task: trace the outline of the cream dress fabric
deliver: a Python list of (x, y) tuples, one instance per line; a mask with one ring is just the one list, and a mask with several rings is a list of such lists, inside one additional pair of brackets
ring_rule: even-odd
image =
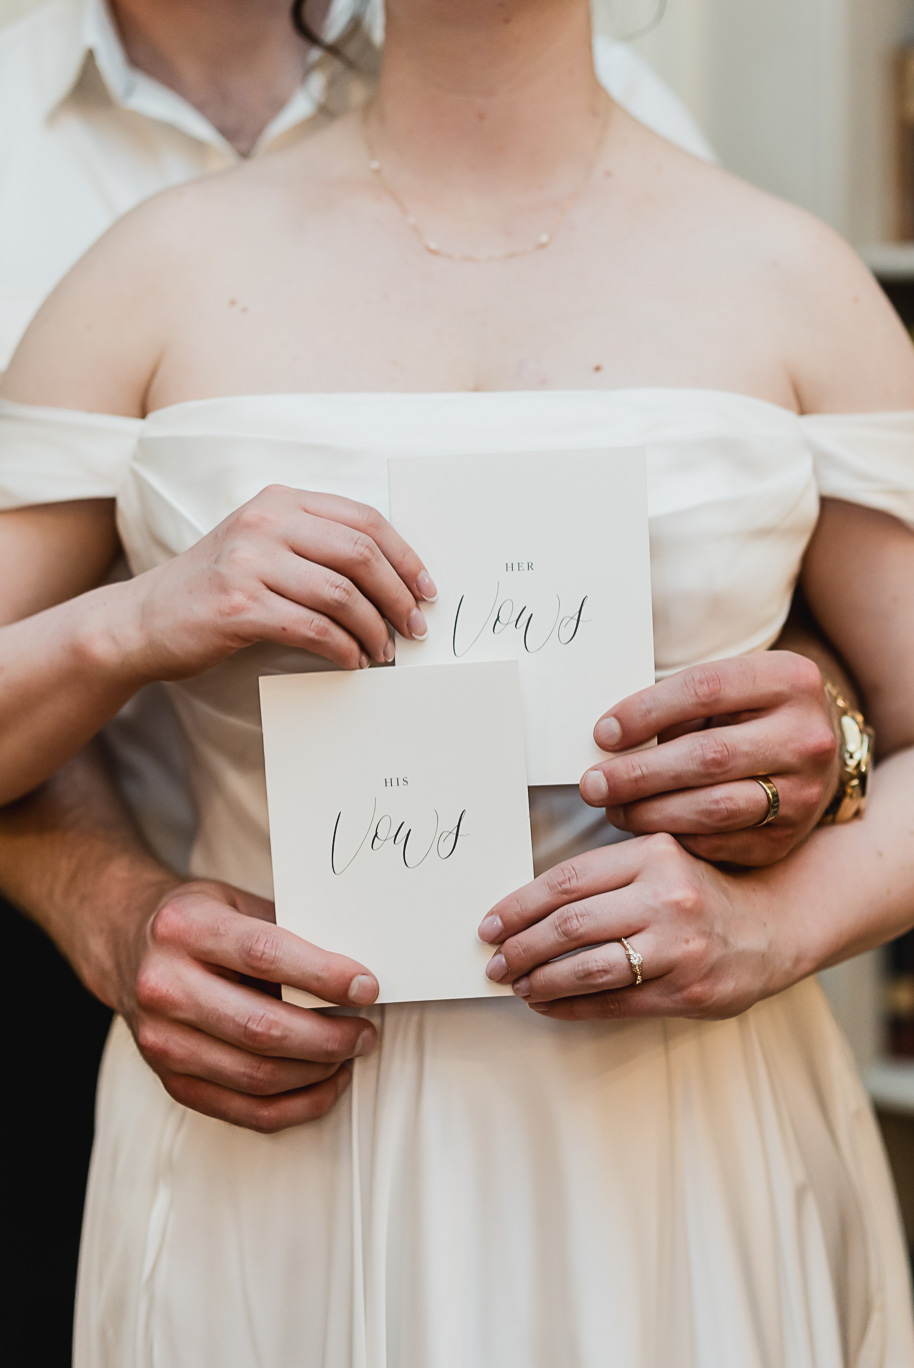
[[(378, 1052), (356, 1063), (353, 1087), (326, 1119), (274, 1137), (258, 1136), (191, 1113), (171, 1101), (117, 1022), (104, 1059), (82, 1255), (76, 1337), (76, 1368), (912, 1368), (914, 1339), (897, 1210), (871, 1111), (818, 986), (810, 980), (728, 1022), (559, 1023), (541, 1019), (516, 1000), (399, 1005), (369, 1011), (382, 1030)], [(123, 546), (136, 573), (181, 552), (269, 481), (338, 492), (385, 508), (388, 454), (597, 449), (636, 442), (647, 445), (657, 672), (765, 648), (778, 636), (822, 494), (863, 503), (914, 523), (914, 414), (800, 418), (774, 405), (730, 393), (639, 389), (621, 392), (238, 397), (181, 404), (139, 421), (5, 405), (0, 408), (0, 506), (115, 494)], [(271, 880), (256, 680), (262, 673), (327, 668), (311, 655), (258, 646), (171, 690), (185, 736), (200, 824), (191, 869), (269, 895)], [(537, 867), (618, 836), (569, 789), (531, 791)]]

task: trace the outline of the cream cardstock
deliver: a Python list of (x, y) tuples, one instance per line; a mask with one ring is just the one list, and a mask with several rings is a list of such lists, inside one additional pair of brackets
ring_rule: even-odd
[[(381, 1002), (492, 996), (511, 991), (488, 982), (484, 970), (493, 950), (477, 940), (476, 929), (491, 905), (533, 877), (518, 667), (511, 662), (452, 669), (337, 671), (261, 678), (260, 686), (277, 922), (311, 942), (360, 961), (379, 977)], [(322, 1005), (317, 997), (284, 987), (284, 998), (305, 1006)]]
[(440, 592), (436, 603), (422, 606), (430, 627), (425, 642), (397, 639), (397, 668), (513, 659), (520, 665), (529, 782), (534, 785), (577, 784), (586, 768), (605, 757), (592, 739), (594, 723), (612, 704), (654, 682), (645, 450), (637, 447), (555, 454), (390, 458), (389, 465), (391, 522), (425, 562)]

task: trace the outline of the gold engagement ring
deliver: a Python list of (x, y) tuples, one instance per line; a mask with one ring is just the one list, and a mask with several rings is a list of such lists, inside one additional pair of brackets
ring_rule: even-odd
[(634, 950), (628, 940), (624, 937), (620, 937), (619, 941), (623, 948), (628, 959), (634, 978), (634, 986), (640, 985), (643, 980), (642, 970), (643, 958), (641, 954)]

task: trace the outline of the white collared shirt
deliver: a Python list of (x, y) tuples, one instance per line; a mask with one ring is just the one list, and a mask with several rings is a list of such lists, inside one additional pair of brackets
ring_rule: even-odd
[[(238, 160), (238, 154), (200, 112), (179, 95), (130, 65), (104, 0), (51, 0), (0, 31), (0, 371), (4, 370), (15, 347), (38, 306), (77, 259), (120, 215), (163, 188), (230, 166)], [(640, 59), (623, 45), (598, 38), (595, 51), (601, 79), (617, 100), (645, 123), (699, 156), (711, 156), (709, 147), (682, 104)], [(288, 143), (304, 134), (325, 93), (327, 60), (313, 61), (301, 86), (261, 135), (253, 155)], [(330, 22), (339, 27), (348, 0), (338, 0)]]
[[(116, 219), (149, 196), (169, 186), (233, 165), (240, 156), (197, 109), (175, 92), (130, 65), (104, 0), (52, 0), (0, 32), (0, 372), (4, 369), (22, 333), (41, 302), (76, 260)], [(285, 108), (274, 118), (257, 143), (255, 154), (300, 136), (323, 98), (324, 71), (315, 63)]]

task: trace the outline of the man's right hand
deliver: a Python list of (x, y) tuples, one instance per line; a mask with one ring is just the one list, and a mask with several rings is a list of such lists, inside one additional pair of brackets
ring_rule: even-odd
[(375, 508), (346, 498), (273, 485), (262, 490), (184, 552), (118, 586), (116, 592), (84, 602), (95, 604), (89, 618), (98, 624), (104, 659), (130, 679), (181, 679), (209, 669), (239, 649), (263, 641), (310, 651), (343, 669), (367, 668), (370, 662), (390, 663), (396, 653), (386, 622), (402, 636), (422, 640), (428, 629), (419, 604), (437, 596), (434, 583), (418, 556)]
[(374, 1026), (359, 1016), (331, 1016), (283, 1002), (269, 992), (269, 985), (289, 984), (341, 1006), (364, 1006), (374, 1001), (380, 988), (375, 977), (355, 961), (323, 951), (274, 924), (272, 903), (222, 883), (201, 881), (177, 885), (161, 898), (150, 917), (141, 919), (120, 963), (117, 1010), (126, 1018), (143, 1057), (175, 1100), (200, 1113), (268, 1134), (315, 1119), (331, 1109), (352, 1079), (348, 1061), (373, 1049), (378, 1041)]

